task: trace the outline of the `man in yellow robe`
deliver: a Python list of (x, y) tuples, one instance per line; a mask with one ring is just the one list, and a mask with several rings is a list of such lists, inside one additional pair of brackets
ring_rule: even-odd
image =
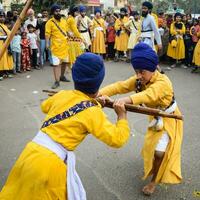
[[(124, 81), (120, 81), (105, 87), (106, 88), (101, 89), (99, 95), (103, 95), (112, 96), (118, 94), (122, 94), (134, 91), (137, 92), (129, 96), (119, 99), (120, 102), (138, 105), (145, 105), (152, 108), (159, 108), (169, 113), (180, 114), (180, 112), (175, 100), (172, 84), (168, 77), (156, 70), (158, 62), (158, 56), (154, 50), (146, 44), (141, 42), (142, 43), (137, 44), (133, 50), (132, 55), (131, 62), (136, 73), (137, 74)], [(142, 190), (145, 195), (151, 195), (155, 190), (156, 184), (161, 183), (169, 183), (173, 184), (180, 183), (182, 179), (181, 172), (181, 147), (183, 131), (183, 125), (182, 121), (168, 118), (154, 118), (150, 115), (149, 120), (150, 124), (149, 124), (147, 132), (145, 136), (144, 146), (142, 151), (142, 155), (144, 160), (144, 179), (151, 175), (152, 175), (151, 182), (145, 186)]]
[(85, 53), (78, 57), (72, 69), (72, 74), (75, 90), (63, 90), (43, 102), (41, 106), (42, 110), (46, 115), (44, 122), (39, 132), (33, 140), (29, 142), (16, 162), (10, 173), (5, 185), (0, 193), (0, 199), (5, 200), (28, 200), (32, 199), (49, 200), (86, 200), (86, 193), (75, 169), (75, 156), (74, 151), (77, 147), (84, 139), (90, 133), (99, 140), (112, 147), (118, 148), (125, 144), (129, 138), (130, 132), (126, 115), (126, 111), (123, 103), (115, 102), (114, 107), (118, 117), (118, 121), (114, 124), (109, 121), (103, 111), (100, 104), (94, 99), (97, 95), (105, 74), (105, 68), (101, 57), (91, 53)]
[(102, 55), (106, 53), (105, 41), (106, 31), (105, 22), (103, 18), (101, 16), (101, 10), (98, 8), (96, 8), (94, 12), (95, 14), (95, 16), (93, 20), (92, 21), (91, 31), (92, 39), (92, 43), (91, 52), (97, 54)]
[(81, 50), (81, 46), (82, 40), (80, 32), (78, 30), (76, 22), (75, 17), (79, 15), (79, 8), (76, 6), (72, 6), (69, 11), (67, 19), (67, 25), (69, 30), (68, 30), (70, 35), (71, 35), (70, 41), (68, 42), (69, 48), (69, 60), (72, 67), (72, 63), (73, 65), (77, 57), (83, 53), (83, 50)]
[(60, 81), (66, 82), (70, 81), (64, 76), (65, 72), (67, 66), (69, 66), (69, 57), (67, 40), (67, 36), (68, 28), (66, 19), (62, 18), (60, 13), (61, 9), (60, 5), (54, 4), (51, 8), (51, 12), (53, 16), (52, 18), (48, 20), (45, 27), (46, 47), (48, 50), (49, 48), (49, 44), (51, 44), (50, 47), (52, 55), (53, 72), (54, 72), (55, 83), (53, 84), (52, 89), (55, 89), (60, 86)]
[(116, 49), (116, 54), (115, 61), (118, 61), (120, 56), (120, 53), (124, 54), (124, 57), (128, 58), (127, 57), (128, 43), (129, 37), (128, 32), (129, 30), (125, 25), (129, 20), (127, 16), (127, 9), (125, 8), (121, 8), (120, 11), (120, 16), (115, 22), (115, 32), (116, 30), (115, 44), (114, 48)]
[[(13, 56), (8, 54), (8, 50), (7, 49), (0, 60), (0, 80), (2, 80), (4, 75), (9, 76), (7, 77), (12, 78), (13, 76), (9, 73), (7, 72), (11, 72), (13, 69)], [(1, 49), (6, 39), (10, 33), (10, 31), (4, 23), (5, 21), (5, 13), (2, 11), (0, 11), (0, 49)]]

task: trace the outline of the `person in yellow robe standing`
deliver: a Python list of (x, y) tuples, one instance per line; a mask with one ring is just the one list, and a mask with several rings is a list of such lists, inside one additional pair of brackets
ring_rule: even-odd
[[(137, 105), (145, 105), (152, 108), (158, 108), (168, 113), (181, 114), (177, 105), (174, 95), (172, 84), (168, 77), (156, 70), (158, 63), (158, 57), (155, 51), (148, 45), (142, 42), (135, 46), (132, 52), (131, 62), (136, 74), (125, 81), (120, 81), (102, 88), (99, 93), (99, 96), (104, 95), (110, 96), (127, 93), (134, 91), (137, 92), (129, 96), (119, 99), (120, 102)], [(149, 120), (149, 125), (144, 140), (144, 144), (142, 154), (144, 161), (144, 179), (152, 175), (151, 181), (142, 190), (145, 195), (149, 195), (153, 194), (158, 183), (166, 183), (175, 184), (180, 183), (182, 179), (181, 170), (181, 147), (183, 132), (183, 125), (182, 121), (174, 119), (158, 117), (154, 118), (150, 115)]]
[(120, 53), (124, 54), (124, 57), (127, 58), (128, 43), (129, 37), (128, 32), (129, 30), (125, 25), (129, 20), (127, 16), (127, 9), (125, 8), (121, 8), (120, 11), (120, 16), (115, 22), (115, 32), (116, 30), (115, 44), (116, 54), (115, 61), (118, 61), (120, 57)]
[(175, 60), (175, 63), (170, 67), (175, 68), (179, 61), (180, 61), (185, 58), (185, 47), (184, 43), (183, 36), (184, 35), (186, 30), (185, 27), (184, 23), (182, 22), (181, 21), (182, 14), (180, 13), (176, 13), (174, 16), (174, 21), (170, 26), (170, 41), (168, 46), (167, 55), (171, 58)]
[(53, 69), (55, 81), (51, 89), (55, 89), (60, 86), (60, 81), (66, 82), (70, 81), (64, 76), (67, 65), (69, 68), (69, 48), (67, 42), (67, 37), (68, 27), (66, 19), (62, 18), (60, 13), (61, 9), (60, 5), (54, 4), (53, 4), (51, 8), (51, 13), (53, 16), (52, 18), (48, 20), (45, 26), (45, 28), (46, 48), (49, 49), (49, 44), (51, 44), (50, 47), (52, 55), (52, 59)]
[(71, 37), (68, 39), (72, 38), (71, 39), (68, 43), (69, 47), (69, 58), (70, 64), (73, 64), (78, 56), (82, 54), (83, 52), (83, 50), (81, 50), (81, 45), (82, 41), (81, 36), (78, 30), (76, 23), (75, 17), (79, 15), (79, 8), (76, 6), (72, 6), (71, 8), (70, 6), (69, 14), (67, 18), (68, 33), (69, 33)]
[(106, 33), (105, 22), (103, 18), (101, 16), (101, 10), (98, 8), (96, 8), (95, 11), (95, 16), (93, 20), (92, 21), (91, 31), (92, 37), (92, 45), (91, 52), (95, 53), (96, 54), (101, 54), (101, 55), (106, 53), (105, 40)]
[(123, 103), (116, 101), (114, 107), (118, 117), (117, 121), (114, 125), (109, 121), (102, 110), (101, 106), (95, 99), (98, 93), (98, 90), (104, 78), (105, 70), (103, 59), (99, 56), (92, 53), (85, 53), (78, 57), (72, 69), (72, 74), (75, 90), (63, 90), (43, 102), (41, 106), (42, 110), (46, 115), (43, 125), (38, 133), (31, 142), (29, 142), (16, 162), (10, 173), (6, 182), (0, 194), (0, 199), (5, 200), (28, 200), (32, 199), (49, 200), (79, 200), (86, 200), (86, 193), (79, 177), (75, 169), (75, 155), (73, 152), (84, 139), (90, 133), (99, 140), (112, 147), (118, 148), (125, 144), (129, 138), (130, 132), (126, 115), (126, 111)]
[[(8, 76), (10, 78), (14, 77), (9, 73), (12, 69), (13, 70), (13, 56), (8, 54), (8, 50), (6, 50), (2, 57), (0, 61), (0, 80), (2, 80), (4, 75)], [(5, 13), (2, 11), (0, 11), (0, 49), (2, 48), (4, 43), (6, 39), (10, 33), (10, 31), (4, 23), (5, 21)], [(10, 50), (11, 52), (11, 49)]]

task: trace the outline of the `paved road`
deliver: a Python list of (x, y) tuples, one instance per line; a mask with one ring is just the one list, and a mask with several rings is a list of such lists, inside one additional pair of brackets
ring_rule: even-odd
[[(185, 117), (184, 132), (184, 139), (182, 151), (182, 172), (184, 179), (182, 184), (174, 186), (169, 186), (163, 185), (159, 186), (154, 196), (150, 198), (145, 197), (140, 193), (141, 189), (146, 182), (141, 180), (143, 172), (143, 162), (141, 158), (140, 153), (143, 142), (147, 121), (146, 116), (130, 113), (128, 118), (131, 126), (131, 131), (132, 135), (128, 143), (121, 149), (113, 149), (96, 140), (93, 136), (88, 136), (76, 151), (77, 159), (77, 169), (82, 179), (88, 195), (88, 200), (141, 200), (145, 199), (166, 200), (181, 200), (200, 199), (200, 197), (195, 197), (193, 193), (196, 190), (200, 191), (200, 128), (199, 124), (200, 120), (200, 74), (191, 74), (189, 69), (178, 68), (165, 73), (169, 76), (173, 83), (177, 101)], [(6, 178), (11, 167), (28, 141), (33, 138), (41, 124), (41, 121), (44, 116), (40, 110), (40, 103), (47, 95), (42, 93), (42, 89), (50, 89), (52, 82), (52, 68), (47, 66), (43, 70), (17, 75), (17, 77), (0, 82), (0, 164), (0, 189)], [(118, 63), (106, 62), (106, 76), (103, 85), (119, 80), (127, 79), (133, 72), (132, 68), (126, 63)], [(112, 110), (106, 109), (104, 110), (113, 122), (116, 120), (116, 115)], [(73, 82), (69, 83), (61, 83), (61, 89), (69, 89), (73, 88)]]

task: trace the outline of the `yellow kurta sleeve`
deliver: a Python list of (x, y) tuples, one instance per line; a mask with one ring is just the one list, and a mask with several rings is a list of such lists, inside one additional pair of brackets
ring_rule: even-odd
[(47, 114), (49, 111), (52, 105), (52, 104), (60, 94), (63, 94), (60, 92), (64, 92), (63, 91), (62, 89), (61, 91), (52, 96), (45, 100), (41, 103), (41, 109), (43, 113)]
[(121, 26), (120, 27), (121, 23), (119, 19), (117, 19), (115, 23), (114, 27), (116, 31), (120, 30)]
[(42, 112), (46, 114), (48, 113), (51, 107), (53, 100), (54, 102), (54, 97), (52, 97), (54, 96), (50, 97), (44, 101), (42, 102), (41, 107)]
[(177, 35), (177, 30), (176, 32), (174, 25), (174, 21), (170, 26), (170, 33), (173, 35)]
[(106, 116), (101, 109), (102, 108), (91, 108), (95, 111), (94, 113), (96, 114), (91, 116), (93, 117), (89, 120), (92, 120), (91, 123), (86, 123), (88, 127), (87, 128), (88, 132), (90, 133), (103, 142), (108, 145), (112, 147), (118, 148), (122, 146), (126, 143), (129, 138), (130, 133), (130, 129), (128, 125), (128, 121), (124, 119), (117, 121), (116, 124), (112, 124), (107, 118)]
[(81, 38), (81, 36), (77, 28), (76, 22), (74, 18), (73, 17), (69, 17), (67, 20), (67, 24), (70, 30), (74, 33), (75, 37), (77, 37)]
[(48, 20), (45, 26), (45, 35), (46, 39), (49, 39), (51, 34), (51, 22), (49, 21)]
[(107, 86), (101, 89), (99, 93), (102, 95), (112, 96), (118, 94), (123, 94), (133, 91), (135, 91), (136, 76), (134, 76), (124, 81), (120, 81), (113, 84)]

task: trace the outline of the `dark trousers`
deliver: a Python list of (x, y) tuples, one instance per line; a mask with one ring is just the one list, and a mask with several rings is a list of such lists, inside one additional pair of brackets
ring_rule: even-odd
[(184, 61), (185, 65), (188, 65), (186, 66), (191, 65), (192, 65), (193, 54), (194, 50), (194, 43), (191, 41), (184, 41), (185, 43), (185, 57)]
[(32, 67), (36, 67), (38, 65), (37, 58), (38, 49), (32, 49)]
[(110, 42), (109, 44), (108, 42), (108, 58), (114, 58), (115, 56), (115, 51), (114, 47), (115, 43), (114, 42)]

